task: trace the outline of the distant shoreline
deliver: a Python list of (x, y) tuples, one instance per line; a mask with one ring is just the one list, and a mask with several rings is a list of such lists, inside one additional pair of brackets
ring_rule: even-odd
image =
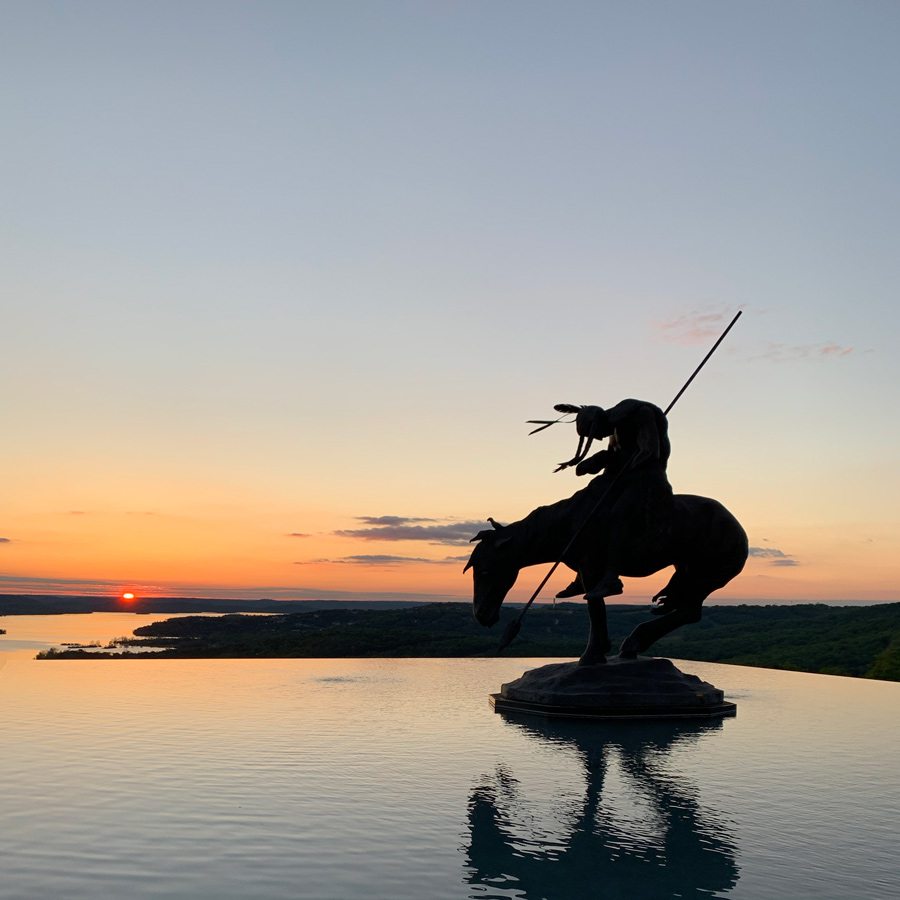
[[(436, 657), (490, 657), (496, 655), (499, 636), (520, 610), (504, 605), (499, 625), (489, 630), (474, 623), (470, 604), (439, 603), (396, 609), (375, 608), (311, 609), (277, 615), (190, 615), (142, 625), (134, 630), (135, 638), (121, 639), (98, 651), (76, 647), (53, 648), (38, 655), (40, 659), (152, 658), (156, 659)], [(699, 623), (682, 627), (652, 646), (649, 654), (711, 662), (900, 681), (900, 603), (858, 607), (833, 607), (822, 604), (753, 606), (707, 606)], [(520, 635), (504, 655), (531, 657), (578, 657), (588, 635), (586, 604), (569, 602), (532, 608)], [(610, 632), (614, 649), (650, 612), (644, 607), (620, 605), (607, 608)]]
[[(385, 599), (235, 599), (188, 597), (145, 597), (126, 602), (117, 596), (26, 594), (0, 594), (0, 616), (82, 614), (97, 612), (113, 612), (155, 615), (194, 613), (260, 613), (281, 614), (331, 610), (393, 610), (410, 609), (436, 603), (457, 605), (468, 601)], [(779, 606), (824, 606), (834, 608), (866, 608), (894, 603), (900, 600), (805, 600), (799, 601), (739, 599), (717, 600), (713, 598), (703, 608), (749, 606), (760, 607)], [(606, 604), (608, 608), (647, 609), (649, 600)], [(553, 607), (552, 600), (538, 600), (536, 606)], [(521, 602), (509, 601), (504, 605), (508, 608), (521, 607)]]
[(96, 612), (162, 615), (181, 613), (267, 613), (278, 614), (338, 609), (405, 609), (423, 605), (429, 601), (395, 600), (315, 600), (229, 599), (182, 597), (163, 597), (141, 598), (126, 602), (116, 596), (0, 594), (0, 616), (82, 614)]

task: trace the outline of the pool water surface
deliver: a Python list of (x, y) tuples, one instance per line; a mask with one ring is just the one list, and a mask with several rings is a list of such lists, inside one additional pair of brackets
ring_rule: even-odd
[(64, 640), (108, 640), (148, 621), (143, 615), (5, 617), (0, 638), (0, 898), (81, 897), (521, 898), (806, 897), (862, 900), (900, 897), (896, 849), (900, 835), (900, 684), (690, 662), (678, 665), (723, 689), (739, 708), (736, 719), (695, 723), (559, 723), (496, 715), (487, 700), (501, 683), (550, 660), (497, 659), (147, 660), (34, 661), (36, 649)]

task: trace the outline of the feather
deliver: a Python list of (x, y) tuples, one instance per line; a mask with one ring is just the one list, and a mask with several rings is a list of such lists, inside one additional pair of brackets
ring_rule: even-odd
[(527, 420), (525, 424), (534, 424), (539, 426), (539, 427), (529, 432), (529, 436), (537, 433), (555, 424), (560, 423), (569, 424), (572, 422), (564, 422), (565, 416), (577, 411), (578, 408), (573, 407), (570, 411), (564, 412), (562, 416), (554, 420)]

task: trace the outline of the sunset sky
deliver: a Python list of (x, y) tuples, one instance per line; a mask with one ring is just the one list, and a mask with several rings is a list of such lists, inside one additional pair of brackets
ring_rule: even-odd
[[(276, 597), (469, 598), (468, 539), (490, 516), (509, 522), (584, 485), (572, 472), (552, 472), (576, 447), (572, 425), (528, 437), (526, 419), (548, 417), (555, 402), (611, 404), (630, 396), (666, 406), (735, 312), (745, 310), (738, 325), (670, 415), (670, 479), (676, 491), (716, 497), (742, 521), (754, 551), (745, 572), (715, 598), (737, 600), (900, 600), (900, 423), (897, 412), (900, 258), (900, 5), (886, 2), (254, 2), (4, 2), (0, 46), (4, 178), (0, 283), (4, 435), (0, 448), (0, 592)], [(643, 601), (663, 585), (666, 575), (626, 582), (626, 599)], [(521, 577), (512, 597), (527, 597), (543, 573), (535, 568)]]

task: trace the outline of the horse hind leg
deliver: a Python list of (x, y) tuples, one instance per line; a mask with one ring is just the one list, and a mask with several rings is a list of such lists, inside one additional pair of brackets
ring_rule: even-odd
[(635, 627), (631, 633), (624, 640), (620, 648), (619, 657), (623, 659), (635, 659), (657, 641), (664, 636), (682, 625), (695, 623), (700, 620), (702, 615), (700, 602), (687, 607), (680, 607), (655, 619), (644, 622)]
[(639, 624), (626, 638), (620, 648), (619, 657), (625, 659), (634, 659), (662, 637), (683, 625), (698, 622), (702, 616), (702, 604), (709, 592), (702, 591), (697, 585), (691, 585), (688, 578), (676, 571), (666, 586), (653, 599), (659, 602), (659, 606), (653, 611), (658, 617)]

